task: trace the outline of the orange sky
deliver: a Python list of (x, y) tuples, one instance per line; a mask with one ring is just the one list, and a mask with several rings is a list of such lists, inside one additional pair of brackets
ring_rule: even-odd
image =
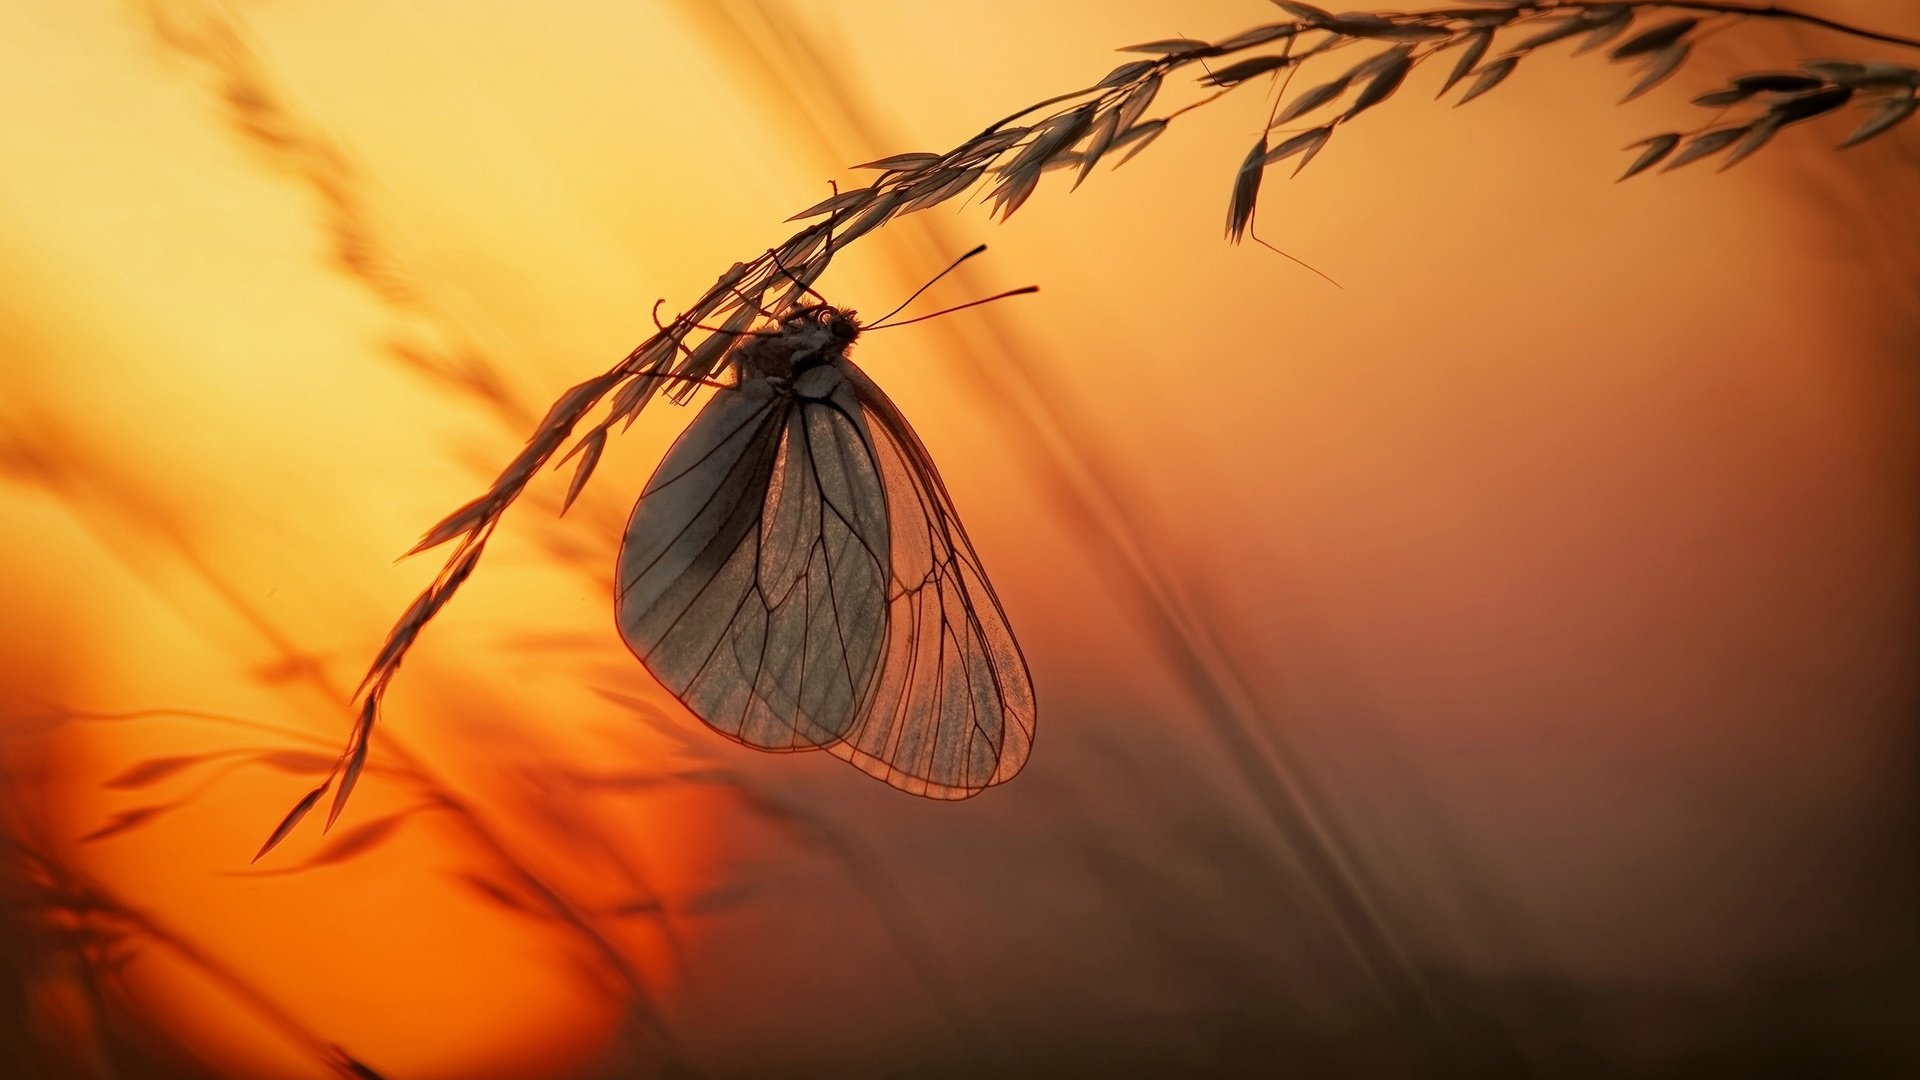
[[(486, 483), (558, 392), (609, 365), (727, 266), (780, 240), (847, 162), (951, 145), (1009, 110), (1099, 77), (1129, 41), (1226, 34), (1273, 16), (1265, 3), (956, 4), (295, 2), (15, 5), (0, 14), (0, 225), (1, 566), (14, 615), (0, 637), (7, 827), (130, 932), (98, 986), (113, 1024), (87, 1035), (88, 977), (18, 945), (35, 1015), (130, 1061), (200, 1061), (218, 1075), (327, 1076), (330, 1043), (396, 1077), (562, 1076), (687, 1064), (713, 1073), (980, 1058), (987, 1069), (1120, 1027), (1161, 1048), (1195, 1038), (1181, 1018), (1287, 1015), (1304, 1031), (1363, 1029), (1370, 989), (1335, 927), (1341, 888), (1370, 899), (1384, 954), (1454, 977), (1711, 989), (1853, 976), (1868, 957), (1910, 947), (1911, 851), (1916, 677), (1916, 285), (1912, 131), (1835, 156), (1841, 126), (1799, 128), (1727, 174), (1703, 168), (1616, 185), (1626, 143), (1700, 118), (1686, 100), (1728, 74), (1858, 48), (1761, 29), (1724, 33), (1664, 90), (1617, 108), (1627, 77), (1595, 57), (1542, 56), (1466, 110), (1432, 104), (1433, 72), (1341, 134), (1299, 179), (1268, 176), (1259, 231), (1343, 286), (1219, 235), (1232, 173), (1266, 116), (1252, 93), (1187, 115), (1141, 158), (1074, 191), (1049, 184), (1005, 227), (952, 204), (899, 222), (843, 254), (822, 286), (842, 304), (882, 311), (974, 242), (994, 249), (936, 292), (943, 303), (1037, 282), (1032, 296), (862, 341), (856, 358), (903, 405), (942, 468), (1025, 646), (1042, 702), (1036, 757), (1014, 784), (955, 807), (912, 801), (833, 761), (756, 756), (704, 731), (650, 680), (612, 633), (607, 573), (631, 499), (689, 412), (661, 404), (615, 444), (583, 501), (556, 520), (564, 477), (535, 488), (398, 680), (367, 779), (330, 839), (310, 826), (258, 867), (246, 859), (347, 729), (344, 695), (435, 563), (394, 557)], [(1920, 34), (1904, 4), (1862, 2), (1820, 10)], [(1330, 889), (1301, 836), (1344, 859)]]

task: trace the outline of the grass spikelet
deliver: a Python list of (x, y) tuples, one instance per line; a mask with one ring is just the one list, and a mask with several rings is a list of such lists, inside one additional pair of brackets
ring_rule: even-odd
[[(328, 819), (337, 818), (365, 760), (382, 698), (405, 655), (476, 567), (489, 533), (549, 461), (580, 458), (560, 508), (572, 505), (592, 475), (612, 425), (631, 422), (658, 395), (684, 402), (717, 373), (770, 294), (777, 310), (798, 302), (846, 246), (901, 215), (935, 206), (987, 185), (989, 210), (1003, 220), (1025, 205), (1051, 171), (1072, 169), (1076, 188), (1103, 159), (1122, 164), (1146, 150), (1180, 116), (1247, 85), (1273, 81), (1280, 88), (1266, 130), (1332, 104), (1357, 85), (1356, 101), (1333, 121), (1270, 146), (1264, 132), (1235, 171), (1225, 233), (1234, 242), (1246, 236), (1256, 211), (1264, 166), (1297, 154), (1301, 169), (1328, 143), (1336, 127), (1384, 104), (1422, 63), (1447, 50), (1459, 50), (1439, 93), (1469, 80), (1461, 104), (1501, 87), (1523, 59), (1559, 42), (1581, 37), (1576, 56), (1614, 43), (1608, 57), (1645, 65), (1626, 98), (1643, 95), (1679, 71), (1692, 56), (1691, 39), (1710, 23), (1773, 21), (1819, 28), (1866, 42), (1920, 51), (1920, 41), (1782, 7), (1745, 7), (1716, 0), (1665, 0), (1631, 4), (1598, 0), (1531, 0), (1414, 12), (1331, 12), (1298, 0), (1274, 0), (1291, 19), (1262, 25), (1213, 41), (1179, 36), (1121, 47), (1130, 58), (1093, 83), (1018, 109), (945, 152), (899, 152), (858, 166), (880, 173), (870, 186), (835, 192), (787, 219), (813, 223), (754, 258), (733, 265), (682, 312), (606, 371), (577, 385), (556, 401), (492, 486), (430, 529), (410, 555), (460, 539), (436, 580), (400, 617), (368, 669), (348, 750), (334, 767), (343, 781)], [(1874, 110), (1841, 145), (1851, 146), (1889, 131), (1915, 114), (1920, 69), (1884, 61), (1806, 60), (1800, 72), (1735, 74), (1729, 91), (1703, 98), (1717, 107), (1755, 105), (1757, 114), (1690, 138), (1670, 133), (1646, 140), (1622, 180), (1663, 164), (1669, 169), (1724, 151), (1729, 165), (1764, 147), (1778, 130), (1858, 102)], [(1282, 80), (1336, 50), (1368, 41), (1393, 44), (1343, 74), (1291, 95)], [(1160, 115), (1147, 116), (1171, 78), (1197, 69), (1195, 84), (1213, 93)], [(282, 821), (262, 853), (285, 836), (333, 781), (332, 775)], [(581, 432), (575, 430), (611, 398), (607, 415)], [(1508, 37), (1514, 42), (1490, 64), (1484, 59)], [(1284, 41), (1281, 54), (1242, 55)]]

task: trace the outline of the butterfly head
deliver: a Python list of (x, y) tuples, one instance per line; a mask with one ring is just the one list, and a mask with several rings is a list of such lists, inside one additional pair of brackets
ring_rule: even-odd
[[(822, 304), (804, 309), (788, 317), (784, 325), (793, 327), (808, 337), (821, 341), (823, 353), (842, 354), (862, 332), (854, 311)], [(804, 334), (811, 329), (813, 334)], [(824, 331), (824, 338), (819, 332)]]
[(812, 368), (844, 359), (848, 348), (862, 331), (854, 312), (820, 304), (799, 309), (782, 318), (776, 330), (752, 338), (737, 351), (736, 356), (742, 367), (751, 375), (789, 380)]

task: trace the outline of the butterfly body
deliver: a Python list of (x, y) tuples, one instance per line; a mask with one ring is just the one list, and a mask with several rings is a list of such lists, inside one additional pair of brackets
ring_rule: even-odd
[(897, 408), (846, 355), (861, 329), (850, 313), (820, 304), (798, 311), (732, 350), (736, 384), (716, 392), (662, 461), (633, 511), (618, 558), (616, 619), (623, 638), (653, 674), (705, 724), (745, 745), (772, 751), (826, 750), (903, 790), (938, 798), (964, 798), (1014, 775), (1031, 749), (1034, 708), (1029, 676), (1000, 606), (926, 451)]
[(733, 351), (732, 359), (743, 380), (758, 377), (790, 380), (811, 369), (846, 361), (847, 351), (862, 331), (853, 312), (818, 305), (802, 309), (782, 320), (776, 332), (750, 338)]

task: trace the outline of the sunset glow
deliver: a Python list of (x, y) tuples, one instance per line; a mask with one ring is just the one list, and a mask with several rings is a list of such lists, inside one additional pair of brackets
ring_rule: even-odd
[[(1279, 16), (1269, 3), (513, 3), (142, 0), (9, 6), (0, 15), (0, 515), (9, 618), (0, 635), (0, 1049), (42, 1076), (484, 1078), (686, 1075), (1065, 1075), (1102, 1065), (1166, 1074), (1383, 1075), (1485, 1052), (1532, 1076), (1573, 1060), (1652, 1071), (1807, 1049), (1834, 1070), (1920, 1060), (1884, 1019), (1917, 1002), (1915, 716), (1920, 714), (1920, 285), (1914, 127), (1836, 153), (1848, 124), (1795, 126), (1747, 162), (1615, 181), (1638, 139), (1705, 120), (1690, 98), (1740, 73), (1864, 51), (1858, 40), (1769, 24), (1718, 30), (1666, 86), (1622, 106), (1629, 73), (1559, 45), (1462, 110), (1435, 101), (1444, 66), (1346, 126), (1298, 177), (1267, 171), (1255, 228), (1285, 254), (1220, 239), (1235, 171), (1270, 113), (1271, 91), (1248, 89), (1184, 115), (1124, 168), (1054, 173), (1004, 226), (975, 197), (905, 216), (848, 247), (818, 286), (836, 303), (877, 316), (977, 242), (992, 245), (917, 302), (927, 311), (1035, 283), (1041, 292), (862, 337), (850, 355), (901, 407), (937, 462), (1033, 670), (1039, 734), (1021, 775), (960, 803), (913, 799), (823, 754), (761, 755), (709, 732), (637, 663), (614, 628), (614, 556), (637, 493), (695, 408), (650, 404), (562, 517), (570, 467), (546, 473), (505, 517), (480, 568), (405, 659), (351, 804), (329, 832), (319, 811), (256, 864), (260, 842), (340, 752), (363, 671), (445, 553), (397, 558), (494, 478), (563, 391), (614, 364), (733, 265), (787, 239), (793, 211), (875, 178), (848, 164), (959, 143), (1012, 110), (1096, 80), (1130, 42), (1224, 36)], [(1855, 0), (1806, 10), (1920, 36), (1911, 4)], [(1206, 95), (1190, 79), (1164, 88), (1156, 116)]]

